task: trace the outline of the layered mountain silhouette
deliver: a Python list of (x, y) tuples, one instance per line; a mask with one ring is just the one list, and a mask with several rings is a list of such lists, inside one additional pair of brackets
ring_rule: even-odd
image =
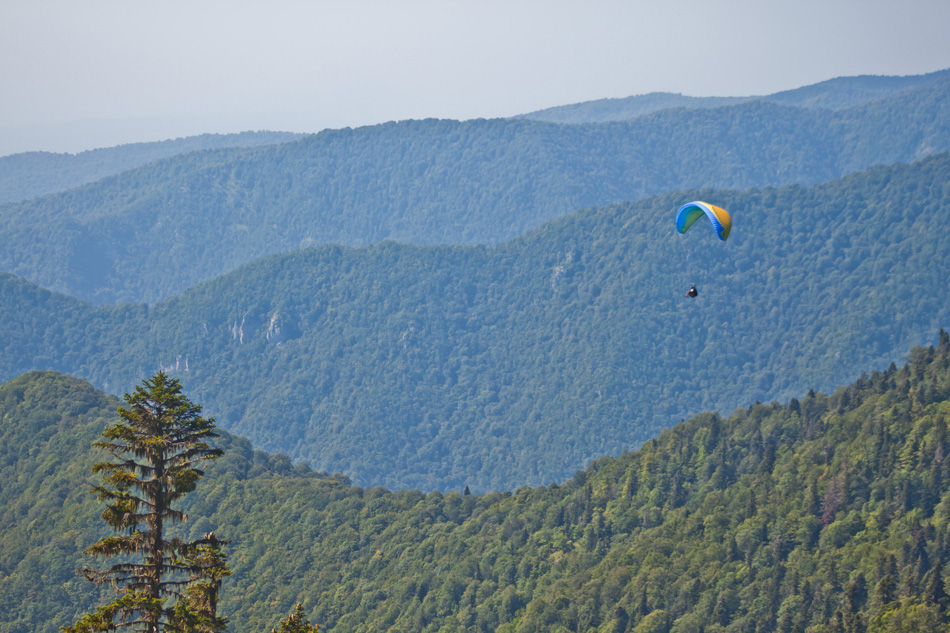
[[(950, 79), (938, 74), (874, 100), (834, 111), (758, 100), (714, 109), (669, 109), (621, 122), (564, 125), (521, 119), (457, 121), (408, 121), (355, 129), (334, 130), (279, 145), (188, 153), (151, 163), (70, 191), (0, 206), (0, 268), (49, 288), (98, 303), (158, 301), (261, 257), (317, 244), (368, 245), (387, 239), (416, 244), (497, 244), (579, 208), (609, 204), (687, 188), (737, 188), (820, 183), (876, 164), (911, 161), (950, 149)], [(850, 83), (829, 86), (822, 94), (847, 93)]]
[[(914, 164), (881, 167), (819, 185), (728, 191), (688, 191), (570, 214), (499, 246), (413, 246), (389, 242), (369, 247), (317, 247), (263, 259), (156, 305), (94, 306), (8, 275), (0, 276), (0, 328), (5, 344), (0, 357), (0, 375), (8, 379), (31, 369), (52, 369), (81, 376), (112, 393), (120, 393), (159, 368), (171, 370), (226, 428), (250, 438), (259, 448), (285, 452), (322, 470), (343, 472), (362, 485), (481, 490), (560, 481), (596, 457), (631, 449), (690, 414), (788, 398), (812, 388), (828, 390), (854, 379), (863, 368), (884, 368), (913, 344), (950, 321), (950, 290), (943, 275), (949, 268), (950, 156), (942, 154)], [(720, 242), (710, 226), (697, 225), (686, 235), (677, 234), (673, 219), (681, 202), (702, 198), (730, 210), (734, 226), (728, 242)], [(683, 297), (691, 282), (699, 285), (697, 300)]]

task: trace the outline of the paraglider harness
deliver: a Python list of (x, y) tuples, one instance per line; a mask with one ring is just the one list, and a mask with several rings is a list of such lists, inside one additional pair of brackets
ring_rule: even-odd
[[(679, 210), (676, 217), (676, 227), (679, 233), (685, 233), (698, 219), (704, 215), (709, 219), (718, 236), (719, 240), (726, 242), (732, 227), (731, 215), (723, 208), (700, 201), (695, 201), (683, 205)], [(699, 295), (695, 284), (692, 284), (685, 297), (695, 298)], [(687, 248), (686, 257), (687, 268), (689, 263), (689, 251)]]

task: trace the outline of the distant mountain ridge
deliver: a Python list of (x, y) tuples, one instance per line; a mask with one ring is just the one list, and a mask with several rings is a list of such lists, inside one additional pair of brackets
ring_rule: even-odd
[[(229, 147), (269, 145), (299, 139), (306, 134), (278, 132), (245, 132), (237, 134), (209, 134), (150, 143), (135, 143), (70, 154), (43, 152), (25, 152), (0, 157), (0, 204), (18, 201), (71, 189), (159, 159), (189, 152)], [(619, 99), (606, 99), (554, 107), (514, 117), (561, 123), (586, 123), (624, 120), (666, 109), (682, 107), (693, 109), (735, 105), (753, 100), (769, 101), (795, 107), (840, 109), (861, 105), (927, 84), (950, 75), (950, 69), (917, 76), (865, 76), (836, 78), (815, 84), (759, 97), (691, 97), (670, 93), (654, 93)]]
[(736, 97), (692, 97), (674, 93), (653, 93), (622, 98), (604, 99), (548, 108), (521, 115), (517, 117), (540, 121), (567, 124), (592, 123), (627, 120), (670, 108), (705, 109), (735, 105), (752, 101), (764, 101), (801, 108), (838, 110), (863, 105), (932, 83), (950, 76), (950, 68), (922, 75), (908, 76), (877, 76), (871, 75), (835, 78), (807, 86), (762, 96)]
[[(858, 368), (882, 368), (914, 343), (950, 322), (950, 288), (943, 277), (950, 268), (950, 234), (944, 228), (950, 215), (950, 155), (942, 154), (914, 164), (880, 167), (821, 185), (727, 191), (686, 191), (568, 215), (498, 247), (428, 247), (386, 243), (364, 248), (320, 247), (265, 258), (157, 305), (94, 306), (0, 274), (0, 379), (34, 369), (52, 369), (84, 377), (117, 394), (160, 367), (173, 372), (224, 427), (251, 438), (259, 447), (306, 459), (321, 470), (344, 472), (363, 485), (480, 490), (559, 481), (595, 457), (632, 448), (691, 413), (786, 398), (811, 388), (828, 389), (853, 379)], [(713, 200), (733, 212), (734, 230), (725, 244), (703, 225), (680, 237), (672, 220), (683, 199)], [(695, 302), (682, 297), (690, 282), (699, 283), (700, 296)]]
[(562, 126), (528, 120), (410, 121), (350, 130), (328, 131), (293, 142), (257, 148), (227, 149), (176, 156), (67, 192), (0, 207), (0, 268), (53, 289), (99, 303), (157, 301), (260, 257), (324, 243), (364, 245), (387, 239), (420, 244), (496, 244), (578, 208), (608, 204), (691, 187), (740, 188), (791, 183), (812, 184), (881, 163), (905, 162), (950, 149), (950, 79), (943, 79), (865, 105), (837, 111), (800, 109), (760, 101), (707, 110), (666, 110), (624, 122)]
[(230, 147), (249, 147), (282, 143), (301, 138), (302, 134), (278, 132), (245, 132), (234, 134), (208, 134), (165, 141), (129, 144), (71, 154), (44, 152), (19, 153), (0, 157), (0, 204), (19, 201), (72, 189), (163, 158), (191, 152)]

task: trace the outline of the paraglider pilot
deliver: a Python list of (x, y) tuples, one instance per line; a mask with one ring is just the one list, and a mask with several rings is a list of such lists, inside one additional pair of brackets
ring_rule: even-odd
[[(705, 216), (711, 223), (721, 241), (726, 241), (731, 231), (731, 217), (727, 211), (720, 207), (700, 201), (695, 201), (683, 205), (679, 210), (676, 217), (676, 226), (679, 233), (683, 234), (700, 218)], [(698, 291), (695, 284), (691, 284), (690, 288), (685, 297), (694, 298), (698, 296)], [(687, 263), (689, 258), (687, 252)]]

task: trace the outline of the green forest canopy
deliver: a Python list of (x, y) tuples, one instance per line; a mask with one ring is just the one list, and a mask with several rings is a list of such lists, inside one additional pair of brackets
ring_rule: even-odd
[(629, 121), (565, 126), (528, 120), (408, 121), (354, 129), (332, 130), (281, 145), (192, 153), (160, 161), (68, 192), (0, 206), (0, 268), (49, 288), (98, 303), (157, 301), (266, 255), (321, 244), (369, 245), (387, 239), (419, 244), (497, 244), (579, 208), (640, 199), (659, 193), (698, 187), (739, 189), (792, 183), (815, 184), (877, 164), (913, 161), (950, 148), (950, 77), (892, 97), (839, 111), (806, 109), (758, 101), (708, 110), (666, 110)]
[[(558, 485), (472, 495), (354, 487), (343, 478), (291, 468), (288, 458), (252, 451), (245, 439), (222, 437), (225, 455), (212, 466), (193, 497), (183, 537), (212, 530), (232, 540), (230, 558), (235, 574), (226, 580), (220, 609), (236, 631), (266, 631), (301, 601), (308, 618), (337, 633), (356, 631), (637, 631), (697, 632), (778, 631), (938, 632), (948, 627), (947, 558), (950, 554), (950, 336), (941, 331), (937, 347), (912, 349), (906, 365), (869, 373), (830, 396), (813, 392), (785, 404), (756, 404), (724, 416), (707, 412), (669, 429), (634, 453), (602, 459)], [(97, 456), (85, 449), (114, 415), (116, 400), (75, 379), (36, 371), (0, 386), (0, 474), (5, 485), (0, 491), (0, 627), (11, 633), (50, 633), (96, 598), (72, 575), (80, 550), (95, 537), (98, 509), (86, 493), (89, 467)]]
[[(91, 306), (8, 276), (0, 276), (0, 375), (7, 380), (32, 369), (52, 369), (81, 376), (116, 394), (160, 368), (173, 372), (223, 428), (248, 436), (258, 447), (308, 460), (317, 469), (348, 474), (360, 484), (397, 488), (493, 490), (561, 481), (596, 457), (632, 449), (691, 414), (789, 398), (813, 388), (829, 390), (854, 378), (861, 368), (884, 368), (918, 340), (950, 322), (950, 291), (943, 272), (949, 270), (950, 156), (942, 155), (911, 165), (883, 167), (821, 185), (729, 191), (690, 191), (575, 213), (498, 247), (423, 247), (387, 243), (367, 248), (321, 247), (264, 259), (158, 305)], [(699, 230), (678, 236), (672, 225), (676, 209), (684, 200), (712, 199), (734, 213), (734, 231), (726, 244)], [(691, 281), (699, 284), (700, 298), (690, 303), (682, 296)]]
[[(227, 147), (247, 147), (281, 143), (300, 138), (303, 134), (275, 132), (245, 132), (236, 134), (207, 134), (157, 142), (135, 143), (68, 154), (44, 152), (26, 152), (0, 157), (0, 204), (68, 190), (160, 159), (192, 152)], [(765, 96), (753, 97), (689, 97), (665, 93), (654, 93), (620, 99), (608, 99), (551, 108), (517, 117), (555, 122), (585, 123), (623, 120), (675, 107), (699, 108), (715, 107), (756, 100), (776, 102), (784, 105), (811, 108), (841, 109), (865, 104), (932, 83), (950, 74), (950, 69), (922, 75), (904, 76), (870, 76), (842, 77)]]

